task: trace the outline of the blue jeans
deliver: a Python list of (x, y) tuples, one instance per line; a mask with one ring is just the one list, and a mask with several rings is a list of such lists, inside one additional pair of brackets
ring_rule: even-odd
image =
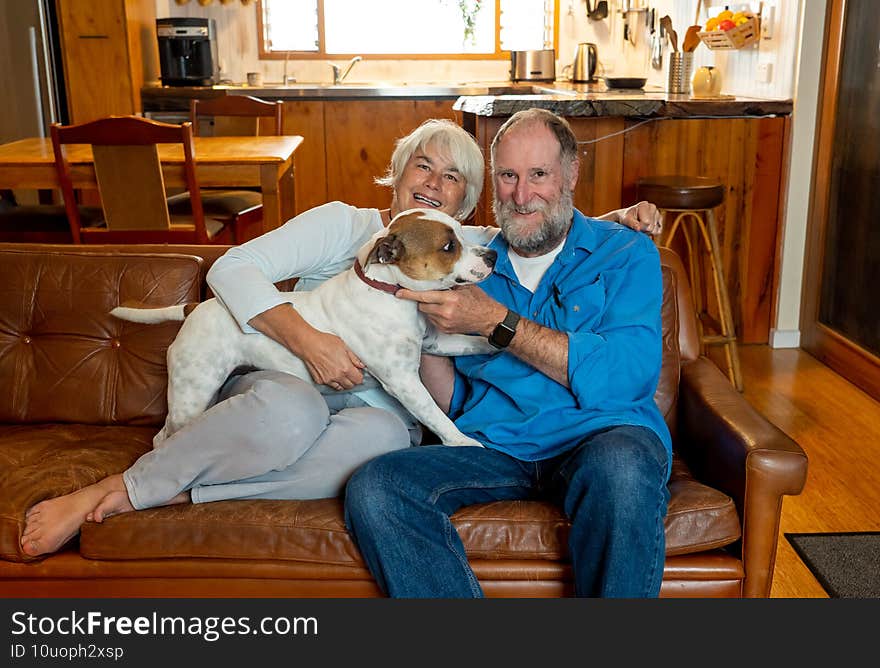
[(449, 517), (462, 506), (499, 500), (546, 498), (559, 504), (572, 523), (569, 544), (577, 595), (633, 598), (658, 596), (662, 579), (665, 553), (664, 520), (668, 502), (666, 449), (658, 437), (646, 427), (616, 426), (591, 435), (566, 454), (538, 462), (523, 462), (493, 449), (473, 447), (424, 446), (387, 453), (364, 464), (346, 484), (345, 521), (379, 587), (389, 596), (411, 598), (434, 597), (462, 598), (483, 596), (481, 588), (469, 564), (461, 541)]

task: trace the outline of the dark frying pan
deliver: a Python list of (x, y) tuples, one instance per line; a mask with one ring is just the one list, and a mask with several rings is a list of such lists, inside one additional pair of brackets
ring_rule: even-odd
[(604, 79), (607, 89), (642, 89), (646, 83), (647, 79), (646, 77), (605, 77)]

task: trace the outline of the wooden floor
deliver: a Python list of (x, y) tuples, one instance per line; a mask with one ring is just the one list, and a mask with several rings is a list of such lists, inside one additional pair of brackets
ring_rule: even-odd
[(761, 344), (740, 347), (744, 384), (744, 397), (758, 410), (801, 445), (809, 457), (807, 482), (801, 495), (784, 497), (776, 564), (771, 592), (773, 598), (819, 598), (828, 596), (782, 535), (787, 532), (880, 531), (880, 404), (804, 351), (796, 349), (772, 349)]

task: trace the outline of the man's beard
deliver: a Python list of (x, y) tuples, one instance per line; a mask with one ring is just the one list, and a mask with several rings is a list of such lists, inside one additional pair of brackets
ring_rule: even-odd
[[(541, 255), (557, 247), (569, 230), (573, 216), (573, 192), (565, 187), (556, 201), (552, 203), (537, 201), (518, 208), (512, 200), (502, 203), (496, 198), (493, 203), (493, 212), (504, 237), (515, 251), (532, 255)], [(517, 211), (522, 214), (540, 211), (543, 216), (543, 220), (536, 228), (533, 221), (525, 222), (518, 220), (515, 215)]]

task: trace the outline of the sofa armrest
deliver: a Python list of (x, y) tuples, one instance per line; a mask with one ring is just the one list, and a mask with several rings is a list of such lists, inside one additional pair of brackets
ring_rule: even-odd
[(677, 451), (699, 481), (725, 492), (735, 500), (742, 522), (742, 556), (745, 573), (743, 597), (769, 597), (778, 538), (782, 496), (800, 494), (806, 481), (807, 455), (800, 446), (753, 408), (736, 390), (718, 368), (705, 356), (682, 364), (678, 411)]

